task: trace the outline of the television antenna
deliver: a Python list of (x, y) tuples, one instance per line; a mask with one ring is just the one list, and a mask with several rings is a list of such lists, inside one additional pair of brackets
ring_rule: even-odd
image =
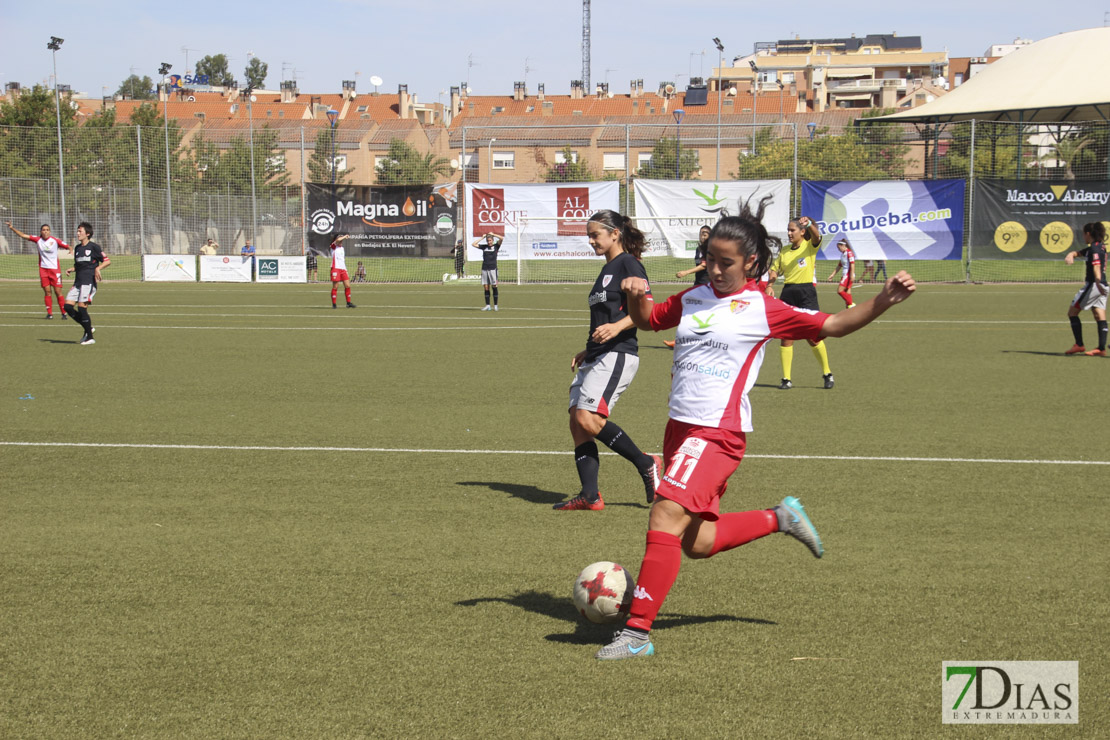
[(191, 52), (200, 51), (197, 49), (193, 49), (183, 45), (180, 48), (181, 52), (185, 55), (185, 65), (184, 74), (190, 74), (189, 63), (189, 53)]
[(471, 75), (470, 72), (471, 68), (478, 65), (473, 60), (473, 55), (471, 52), (467, 57), (467, 75), (466, 86), (468, 93), (470, 89), (470, 79)]
[(375, 87), (375, 94), (379, 93), (378, 92), (378, 87), (383, 83), (383, 79), (377, 75), (373, 75), (369, 78), (369, 82)]

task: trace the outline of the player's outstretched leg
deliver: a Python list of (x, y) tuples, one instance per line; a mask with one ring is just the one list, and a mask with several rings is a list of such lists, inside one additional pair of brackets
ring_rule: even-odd
[(777, 516), (780, 531), (797, 539), (807, 546), (814, 556), (819, 558), (823, 555), (824, 549), (820, 538), (805, 511), (800, 501), (794, 496), (787, 496), (774, 510)]

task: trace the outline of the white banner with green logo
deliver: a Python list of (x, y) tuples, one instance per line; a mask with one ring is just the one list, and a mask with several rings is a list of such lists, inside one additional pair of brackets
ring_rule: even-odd
[(692, 257), (698, 241), (698, 231), (702, 225), (712, 225), (725, 215), (737, 215), (743, 202), (749, 202), (754, 210), (762, 198), (770, 196), (763, 221), (770, 234), (785, 239), (787, 224), (790, 217), (790, 180), (732, 181), (684, 181), (637, 179), (633, 181), (637, 225), (649, 239), (645, 256), (661, 256)]
[(256, 278), (257, 282), (302, 283), (307, 283), (306, 257), (302, 256), (281, 256), (277, 257), (258, 257)]

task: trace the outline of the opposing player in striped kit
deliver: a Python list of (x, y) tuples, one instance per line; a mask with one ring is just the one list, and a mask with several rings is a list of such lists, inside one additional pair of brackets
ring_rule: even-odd
[(55, 296), (63, 321), (66, 317), (62, 289), (60, 266), (58, 259), (60, 249), (72, 251), (71, 247), (63, 242), (51, 236), (51, 230), (49, 225), (43, 224), (40, 229), (40, 236), (36, 237), (25, 234), (17, 229), (8, 220), (7, 225), (17, 236), (36, 244), (38, 251), (40, 284), (44, 292), (44, 301), (46, 308), (46, 319), (53, 319), (51, 290)]
[(887, 282), (876, 298), (833, 315), (793, 307), (758, 290), (756, 281), (770, 261), (775, 242), (762, 223), (765, 199), (754, 214), (745, 203), (739, 216), (724, 218), (713, 227), (706, 260), (711, 283), (683, 291), (656, 305), (650, 300), (645, 280), (631, 276), (621, 283), (628, 300), (628, 314), (639, 329), (658, 331), (677, 327), (669, 405), (670, 411), (664, 438), (664, 472), (650, 513), (645, 552), (626, 626), (595, 657), (608, 660), (648, 656), (655, 652), (648, 633), (678, 574), (683, 553), (692, 558), (707, 558), (776, 532), (783, 532), (801, 541), (818, 558), (825, 550), (799, 499), (789, 495), (772, 508), (721, 514), (720, 499), (745, 452), (746, 434), (752, 430), (752, 414), (748, 394), (756, 380), (767, 343), (774, 338), (817, 340), (828, 336), (841, 337), (862, 328), (915, 291), (914, 279), (904, 271)]

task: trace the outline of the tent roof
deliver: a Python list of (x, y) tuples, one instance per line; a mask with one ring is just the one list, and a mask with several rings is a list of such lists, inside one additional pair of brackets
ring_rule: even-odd
[(1104, 73), (1110, 66), (1110, 27), (1100, 27), (1064, 33), (1047, 38), (1008, 54), (941, 98), (914, 109), (865, 120), (940, 123), (969, 120), (1020, 121), (1027, 123), (1047, 123), (1110, 120), (1110, 76)]

